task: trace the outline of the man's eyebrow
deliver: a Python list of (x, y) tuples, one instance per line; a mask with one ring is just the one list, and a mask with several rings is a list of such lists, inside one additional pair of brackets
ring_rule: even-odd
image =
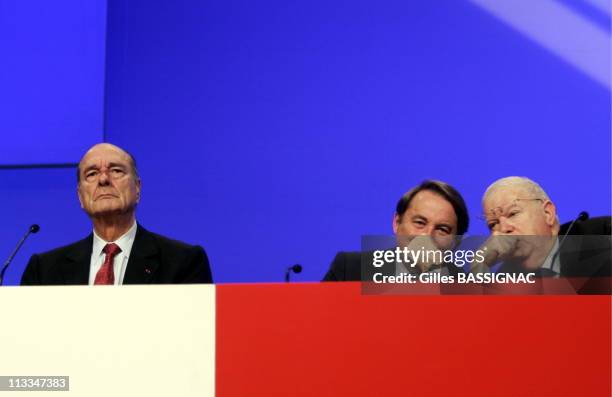
[[(107, 168), (111, 168), (116, 167), (124, 169), (127, 169), (127, 165), (119, 163), (112, 162), (110, 163), (109, 163)], [(95, 170), (99, 169), (98, 165), (96, 164), (92, 164), (88, 166), (87, 166), (84, 168), (82, 168), (83, 172), (84, 173), (85, 173), (91, 170)]]
[(82, 169), (84, 173), (88, 171), (93, 169), (97, 169), (98, 168), (96, 164), (91, 164), (93, 165), (90, 165)]
[(485, 214), (490, 214), (494, 215), (501, 210), (503, 210), (508, 207), (506, 206), (508, 205), (499, 205), (492, 208), (485, 212)]

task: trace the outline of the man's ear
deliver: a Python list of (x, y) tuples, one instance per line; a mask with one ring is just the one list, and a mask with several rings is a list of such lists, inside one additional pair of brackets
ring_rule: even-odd
[(544, 203), (543, 208), (545, 219), (547, 225), (552, 227), (555, 223), (557, 218), (556, 209), (556, 207), (552, 201), (548, 200), (547, 199)]
[(393, 230), (394, 234), (397, 234), (398, 229), (401, 222), (401, 217), (399, 214), (395, 213), (393, 218), (392, 225)]

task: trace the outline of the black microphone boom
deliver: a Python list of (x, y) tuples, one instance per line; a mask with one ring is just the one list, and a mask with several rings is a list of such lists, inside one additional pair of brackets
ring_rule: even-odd
[(4, 264), (2, 269), (0, 273), (0, 286), (3, 286), (4, 275), (8, 267), (19, 250), (29, 235), (37, 233), (40, 229), (39, 225), (35, 224), (32, 224), (26, 233), (21, 239), (15, 248), (12, 253)]
[(590, 217), (589, 216), (588, 212), (584, 211), (583, 211), (579, 213), (578, 217), (573, 220), (567, 229), (559, 245), (559, 249), (569, 234), (576, 222), (581, 222), (586, 220)]
[(297, 274), (301, 273), (302, 269), (302, 266), (299, 264), (295, 264), (295, 265), (288, 267), (285, 274), (285, 282), (290, 282), (290, 276), (291, 272), (294, 272), (296, 274)]

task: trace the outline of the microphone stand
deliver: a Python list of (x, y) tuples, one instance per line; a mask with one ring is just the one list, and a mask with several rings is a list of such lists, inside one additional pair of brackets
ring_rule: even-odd
[(289, 283), (290, 281), (290, 275), (293, 271), (296, 275), (297, 274), (301, 273), (302, 269), (302, 266), (298, 264), (295, 264), (295, 265), (288, 267), (285, 273), (285, 282)]
[(40, 229), (39, 225), (34, 224), (30, 226), (30, 227), (26, 233), (21, 239), (9, 257), (4, 264), (2, 269), (0, 272), (0, 286), (2, 286), (4, 279), (4, 275), (8, 267), (19, 250), (24, 243), (28, 236), (31, 234), (37, 233)]

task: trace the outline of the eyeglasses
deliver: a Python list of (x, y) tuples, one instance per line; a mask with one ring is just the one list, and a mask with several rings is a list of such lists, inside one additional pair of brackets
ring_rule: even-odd
[(499, 223), (499, 218), (504, 217), (508, 219), (514, 218), (519, 216), (524, 212), (524, 207), (519, 204), (522, 201), (537, 201), (544, 202), (544, 199), (538, 198), (516, 198), (511, 203), (504, 207), (496, 207), (488, 211), (490, 212), (481, 215), (479, 218), (485, 221), (489, 230), (494, 231), (496, 227)]

